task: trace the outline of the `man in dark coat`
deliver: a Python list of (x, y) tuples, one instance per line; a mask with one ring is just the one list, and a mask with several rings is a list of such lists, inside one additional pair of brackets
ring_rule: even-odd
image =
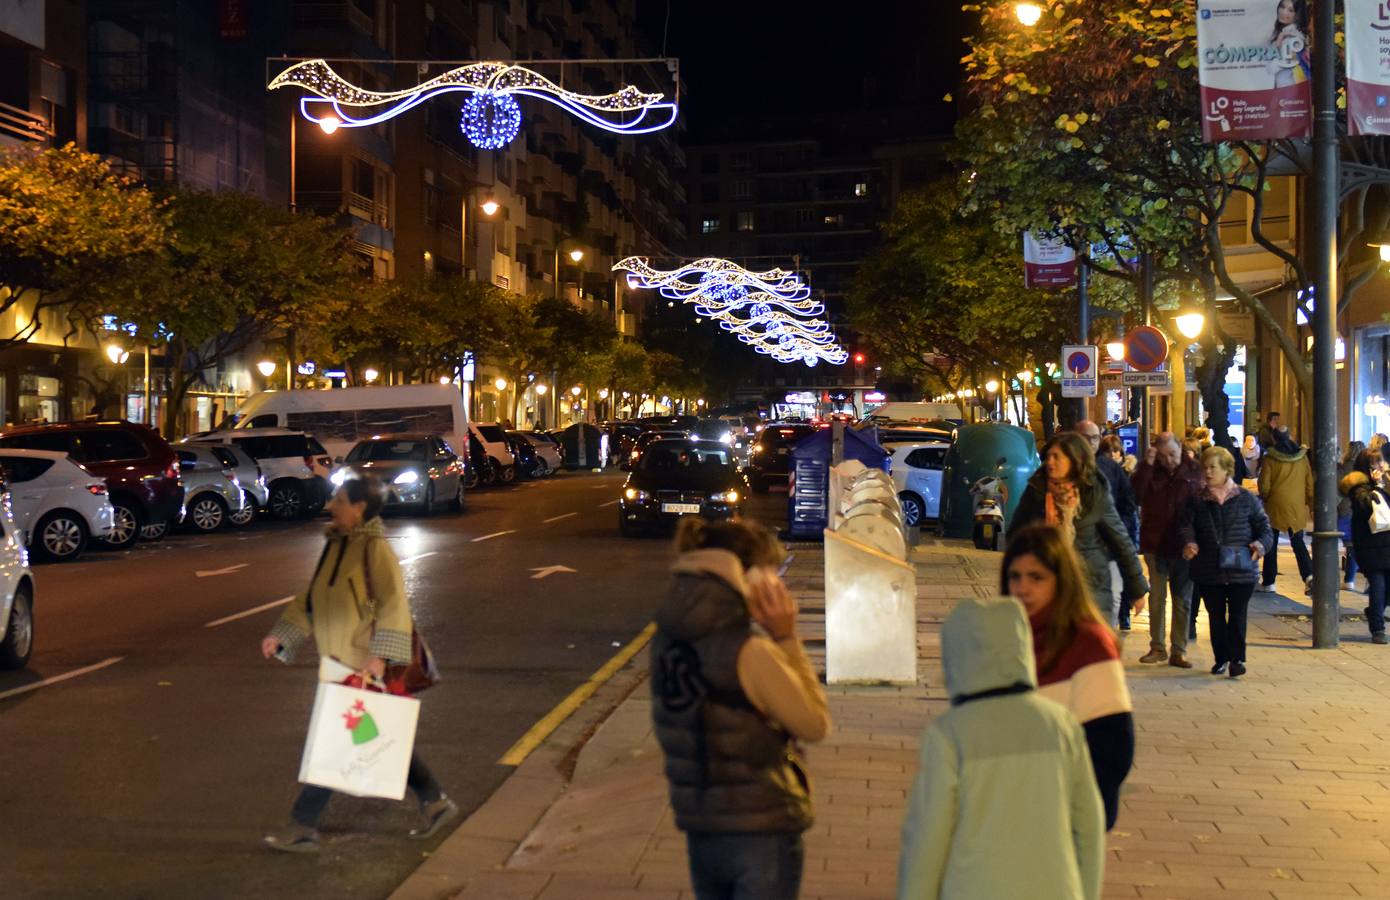
[[(1152, 444), (1133, 475), (1133, 486), (1140, 504), (1140, 549), (1144, 556), (1151, 584), (1150, 629), (1150, 651), (1139, 660), (1145, 663), (1160, 663), (1166, 659), (1171, 666), (1191, 668), (1185, 656), (1189, 636), (1192, 589), (1188, 561), (1182, 557), (1182, 547), (1177, 538), (1177, 526), (1189, 499), (1201, 490), (1203, 479), (1201, 467), (1196, 461), (1183, 458), (1181, 445), (1172, 432), (1163, 432)], [(1171, 599), (1171, 625), (1166, 619), (1169, 595)]]

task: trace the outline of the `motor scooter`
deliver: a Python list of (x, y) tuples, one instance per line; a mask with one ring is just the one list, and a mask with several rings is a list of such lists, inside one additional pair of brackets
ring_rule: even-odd
[(979, 549), (994, 550), (1002, 549), (1008, 488), (1004, 480), (994, 475), (990, 475), (977, 480), (968, 492), (973, 496), (973, 524), (972, 535), (974, 546)]

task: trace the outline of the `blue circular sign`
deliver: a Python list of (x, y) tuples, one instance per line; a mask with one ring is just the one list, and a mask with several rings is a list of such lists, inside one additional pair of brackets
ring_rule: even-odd
[(1067, 360), (1067, 367), (1077, 378), (1082, 376), (1091, 369), (1091, 356), (1087, 353), (1078, 351), (1071, 354)]
[(1125, 360), (1134, 370), (1147, 372), (1155, 370), (1166, 361), (1169, 348), (1168, 339), (1163, 332), (1152, 326), (1138, 326), (1125, 335)]

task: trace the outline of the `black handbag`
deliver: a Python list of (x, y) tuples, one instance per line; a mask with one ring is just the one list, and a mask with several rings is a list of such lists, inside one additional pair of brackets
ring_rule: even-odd
[(1205, 506), (1213, 531), (1220, 543), (1218, 550), (1218, 568), (1223, 572), (1231, 574), (1254, 574), (1256, 570), (1255, 561), (1248, 547), (1236, 545), (1226, 545), (1225, 540), (1224, 528), (1218, 528), (1210, 506)]

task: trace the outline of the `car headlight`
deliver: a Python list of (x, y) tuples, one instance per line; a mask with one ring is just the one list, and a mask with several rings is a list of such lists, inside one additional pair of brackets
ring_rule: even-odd
[(340, 487), (346, 479), (349, 470), (345, 468), (341, 468), (332, 473), (329, 480), (335, 486)]
[(650, 495), (646, 491), (637, 489), (632, 487), (626, 487), (624, 490), (624, 497), (630, 501), (644, 501), (648, 499)]
[(721, 444), (729, 445), (733, 443), (733, 436), (731, 432), (726, 432), (720, 436), (719, 440)]
[(710, 498), (712, 501), (733, 504), (738, 502), (740, 498), (738, 491), (734, 490), (713, 493)]
[(393, 479), (393, 483), (400, 485), (404, 485), (416, 483), (420, 478), (419, 473), (414, 470), (405, 470), (399, 474)]

